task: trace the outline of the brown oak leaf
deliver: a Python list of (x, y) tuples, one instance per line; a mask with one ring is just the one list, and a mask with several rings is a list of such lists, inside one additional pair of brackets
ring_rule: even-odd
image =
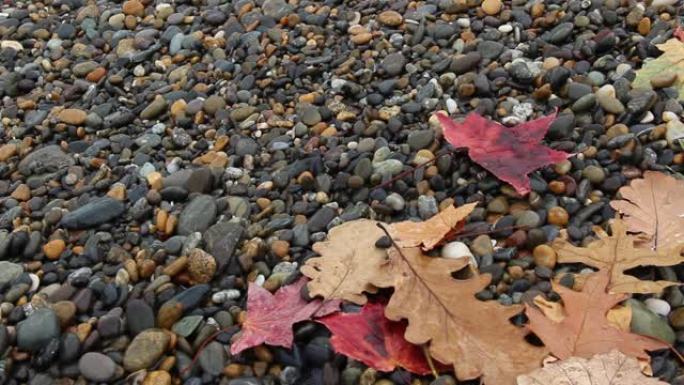
[(684, 262), (684, 258), (679, 255), (679, 245), (668, 248), (659, 248), (655, 250), (633, 247), (637, 237), (626, 234), (626, 226), (622, 220), (617, 219), (612, 222), (612, 236), (598, 232), (599, 239), (591, 243), (586, 247), (578, 247), (571, 245), (568, 241), (558, 238), (554, 241), (553, 246), (558, 255), (558, 261), (562, 263), (582, 263), (607, 272), (609, 278), (608, 285), (609, 291), (613, 293), (660, 293), (666, 287), (679, 284), (678, 282), (662, 281), (645, 281), (624, 273), (627, 270), (642, 266), (671, 266)]
[[(370, 282), (374, 280), (387, 281), (385, 266), (387, 262), (387, 250), (375, 248), (375, 242), (386, 234), (376, 225), (380, 222), (364, 219), (345, 223), (332, 229), (329, 233), (326, 241), (314, 244), (313, 249), (322, 257), (310, 258), (301, 268), (301, 272), (312, 280), (308, 284), (309, 293), (313, 296), (320, 296), (326, 299), (342, 299), (361, 305), (368, 301), (364, 292), (375, 293), (378, 289)], [(475, 207), (476, 202), (458, 207), (450, 206), (426, 221), (420, 222), (405, 221), (392, 225), (389, 231), (395, 241), (402, 247), (410, 247), (422, 245), (427, 249), (431, 249), (443, 241), (445, 237), (459, 230), (459, 226)]]
[(669, 248), (684, 245), (684, 181), (676, 179), (661, 172), (646, 171), (643, 179), (633, 180), (630, 184), (619, 189), (622, 200), (615, 200), (610, 203), (613, 208), (621, 213), (629, 231), (644, 234), (647, 238), (647, 242), (640, 242), (651, 248)]
[(545, 348), (533, 346), (525, 340), (527, 331), (512, 324), (509, 319), (522, 311), (518, 306), (504, 307), (494, 302), (483, 302), (476, 299), (475, 294), (485, 288), (491, 281), (490, 275), (478, 275), (471, 271), (472, 277), (464, 279), (456, 279), (451, 274), (470, 268), (468, 259), (456, 260), (425, 256), (419, 247), (401, 249), (391, 248), (388, 252), (390, 262), (387, 267), (390, 273), (374, 283), (377, 287), (393, 287), (394, 291), (385, 311), (387, 318), (396, 321), (406, 318), (408, 325), (405, 335), (406, 340), (414, 344), (427, 344), (430, 355), (442, 363), (453, 365), (458, 380), (469, 380), (481, 377), (484, 384), (513, 385), (517, 376), (539, 367), (547, 352)]
[(470, 203), (458, 207), (450, 206), (428, 220), (419, 222), (405, 221), (393, 224), (389, 228), (389, 232), (396, 244), (402, 247), (413, 247), (422, 246), (423, 250), (427, 251), (432, 249), (443, 241), (446, 236), (459, 230), (457, 226), (474, 210), (478, 203)]
[(517, 385), (666, 385), (667, 383), (645, 375), (641, 372), (639, 363), (636, 359), (627, 356), (617, 350), (613, 350), (608, 353), (596, 355), (589, 359), (578, 357), (572, 357), (568, 359), (551, 363), (526, 375), (518, 376)]
[(606, 317), (609, 310), (628, 297), (628, 294), (608, 294), (606, 290), (608, 286), (609, 278), (607, 271), (601, 270), (588, 278), (581, 292), (577, 292), (558, 284), (553, 283), (553, 288), (562, 297), (565, 313), (565, 317), (559, 322), (547, 317), (539, 310), (526, 304), (526, 313), (529, 319), (528, 328), (536, 334), (550, 350), (553, 355), (561, 359), (566, 359), (573, 356), (584, 357), (588, 358), (596, 354), (609, 352), (613, 349), (617, 349), (626, 354), (637, 358), (648, 359), (647, 351), (667, 348), (667, 344), (648, 337), (641, 336), (620, 330), (612, 325)]
[(301, 273), (311, 279), (308, 285), (309, 294), (313, 296), (319, 296), (325, 299), (341, 299), (361, 305), (366, 303), (367, 299), (364, 292), (374, 293), (378, 290), (370, 281), (387, 274), (383, 267), (387, 259), (386, 249), (375, 248), (375, 242), (385, 234), (377, 225), (377, 221), (362, 219), (345, 223), (330, 229), (327, 241), (314, 243), (313, 249), (322, 257), (309, 258), (301, 268)]

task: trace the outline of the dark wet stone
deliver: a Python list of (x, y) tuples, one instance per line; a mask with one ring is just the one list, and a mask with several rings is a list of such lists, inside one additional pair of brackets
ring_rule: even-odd
[(245, 230), (242, 224), (230, 222), (220, 222), (210, 227), (203, 235), (206, 246), (206, 251), (210, 253), (216, 260), (219, 272), (226, 268), (234, 252), (235, 248), (242, 237)]
[(109, 357), (101, 353), (95, 352), (90, 352), (85, 354), (80, 358), (78, 366), (81, 373), (87, 380), (98, 382), (106, 382), (113, 378), (116, 372), (116, 363)]
[(573, 114), (560, 114), (554, 121), (549, 128), (547, 135), (550, 139), (555, 139), (555, 140), (564, 138), (570, 135), (574, 127), (575, 122), (575, 118)]
[(75, 210), (64, 215), (61, 221), (62, 226), (71, 229), (78, 229), (91, 228), (111, 221), (120, 217), (125, 212), (125, 207), (122, 202), (108, 197), (104, 197), (93, 201)]
[(61, 148), (57, 145), (49, 145), (31, 152), (28, 156), (24, 157), (17, 167), (20, 173), (27, 175), (39, 174), (49, 172), (53, 172), (70, 166), (75, 163), (73, 158), (67, 154), (63, 152)]
[(155, 318), (153, 310), (145, 301), (137, 299), (129, 302), (126, 307), (126, 314), (130, 316), (126, 317), (128, 329), (131, 335), (135, 335), (147, 329), (153, 328), (155, 324)]
[(227, 360), (227, 355), (223, 345), (215, 341), (213, 341), (206, 346), (199, 356), (199, 363), (204, 372), (216, 376), (221, 374)]
[(322, 207), (310, 218), (308, 222), (309, 230), (312, 232), (317, 232), (325, 230), (327, 226), (337, 214), (335, 210), (329, 207)]
[(451, 65), (450, 69), (457, 74), (462, 74), (469, 71), (473, 69), (478, 65), (482, 58), (481, 54), (477, 52), (469, 52), (463, 56), (453, 59)]
[(488, 59), (493, 59), (498, 57), (502, 52), (505, 46), (501, 43), (496, 41), (492, 41), (486, 40), (488, 41), (483, 41), (478, 44), (477, 50), (483, 58)]
[(188, 235), (194, 232), (203, 232), (208, 229), (210, 225), (214, 222), (217, 212), (217, 206), (214, 198), (208, 195), (200, 195), (191, 200), (188, 205), (184, 208), (179, 217), (177, 232), (181, 235)]
[(384, 69), (388, 76), (392, 76), (392, 77), (400, 75), (403, 71), (404, 67), (406, 63), (406, 59), (401, 53), (397, 52), (398, 53), (393, 53), (386, 56), (381, 63), (382, 68)]
[(49, 309), (37, 309), (27, 318), (17, 325), (17, 345), (20, 349), (30, 351), (37, 351), (44, 346), (51, 340), (60, 336), (60, 330), (59, 321), (55, 313)]
[(572, 32), (574, 27), (573, 23), (569, 22), (565, 22), (558, 25), (551, 30), (547, 32), (542, 35), (542, 39), (549, 43), (555, 44), (560, 43), (566, 40), (570, 36)]
[(198, 192), (203, 193), (211, 192), (213, 181), (213, 176), (209, 168), (198, 168), (196, 169), (183, 169), (171, 174), (163, 179), (163, 187), (179, 187), (190, 193)]

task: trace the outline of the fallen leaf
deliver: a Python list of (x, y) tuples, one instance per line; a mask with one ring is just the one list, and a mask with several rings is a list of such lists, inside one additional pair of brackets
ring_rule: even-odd
[(293, 337), (292, 327), (295, 323), (310, 319), (314, 316), (325, 316), (338, 309), (340, 305), (339, 301), (326, 301), (316, 300), (308, 302), (302, 298), (300, 293), (307, 280), (303, 278), (292, 284), (280, 288), (274, 295), (265, 289), (253, 283), (248, 284), (247, 315), (238, 338), (231, 346), (231, 354), (237, 354), (244, 350), (264, 343), (270, 345), (288, 348), (292, 347)]
[[(313, 249), (322, 257), (309, 258), (301, 268), (301, 273), (311, 279), (308, 285), (309, 293), (313, 296), (319, 296), (325, 299), (340, 299), (362, 305), (367, 301), (365, 293), (375, 293), (378, 289), (370, 282), (386, 274), (387, 250), (375, 248), (375, 242), (385, 234), (378, 226), (376, 221), (362, 219), (348, 222), (332, 228), (326, 241), (314, 244)], [(389, 226), (389, 231), (396, 243), (401, 247), (423, 246), (424, 250), (430, 250), (443, 241), (445, 237), (459, 230), (459, 226), (478, 204), (472, 203), (458, 207), (450, 206), (426, 221), (419, 222), (405, 221)]]
[(668, 348), (667, 344), (654, 339), (626, 332), (615, 328), (606, 318), (608, 311), (629, 296), (625, 294), (608, 294), (606, 291), (609, 279), (608, 271), (602, 270), (588, 277), (582, 292), (574, 291), (561, 285), (553, 284), (553, 288), (562, 297), (565, 316), (560, 323), (546, 317), (541, 311), (526, 304), (526, 313), (529, 320), (528, 328), (536, 334), (550, 350), (553, 355), (560, 359), (565, 359), (575, 356), (588, 358), (596, 354), (607, 353), (616, 348), (629, 356), (648, 359), (647, 351)]
[(423, 352), (419, 346), (411, 344), (404, 339), (404, 333), (406, 329), (406, 323), (391, 321), (384, 317), (385, 306), (381, 303), (375, 302), (370, 302), (363, 306), (359, 313), (343, 313), (339, 312), (317, 320), (328, 328), (332, 332), (331, 342), (333, 347), (337, 352), (359, 361), (377, 370), (387, 372), (392, 371), (400, 367), (417, 374), (424, 375), (432, 373)]
[(632, 318), (632, 309), (628, 306), (624, 306), (620, 305), (613, 308), (609, 310), (606, 317), (609, 323), (614, 327), (618, 329), (626, 332), (630, 332), (630, 325)]
[(527, 331), (512, 324), (509, 319), (522, 311), (518, 306), (504, 307), (493, 301), (483, 302), (476, 299), (475, 294), (488, 286), (491, 280), (490, 275), (478, 275), (470, 269), (472, 277), (465, 279), (455, 279), (451, 273), (471, 268), (467, 259), (455, 260), (425, 256), (419, 247), (401, 248), (401, 254), (395, 247), (388, 250), (390, 262), (387, 268), (391, 273), (373, 283), (379, 287), (393, 287), (394, 291), (385, 310), (386, 317), (395, 321), (405, 319), (409, 322), (405, 335), (406, 340), (416, 345), (427, 344), (430, 355), (444, 364), (453, 365), (456, 376), (459, 380), (469, 380), (481, 377), (484, 383), (497, 385), (514, 384), (516, 376), (538, 367), (546, 353), (546, 349), (529, 344), (525, 339)]
[(310, 296), (319, 296), (325, 299), (340, 299), (362, 305), (367, 299), (364, 292), (374, 293), (378, 290), (369, 281), (386, 273), (383, 267), (387, 258), (385, 249), (375, 248), (375, 242), (386, 234), (377, 225), (376, 221), (363, 219), (348, 222), (330, 229), (327, 241), (314, 243), (313, 249), (322, 257), (309, 258), (301, 268), (301, 273), (311, 279), (308, 286)]
[(517, 385), (666, 385), (667, 383), (644, 375), (641, 371), (639, 362), (635, 359), (627, 356), (617, 350), (613, 350), (607, 353), (595, 355), (590, 359), (575, 357), (549, 364), (526, 375), (518, 376)]
[(496, 122), (487, 119), (475, 113), (469, 113), (462, 124), (453, 121), (443, 114), (436, 114), (442, 126), (446, 140), (455, 147), (467, 147), (470, 158), (502, 180), (512, 185), (519, 194), (524, 195), (531, 191), (528, 174), (546, 165), (560, 162), (568, 158), (571, 154), (550, 149), (540, 143), (556, 116), (556, 113), (537, 119), (522, 123), (514, 127), (506, 127)]
[(648, 239), (646, 246), (653, 248), (668, 248), (684, 245), (684, 181), (676, 179), (661, 172), (646, 171), (643, 179), (633, 180), (630, 184), (619, 189), (622, 200), (615, 200), (610, 203), (613, 208), (621, 213), (628, 230), (635, 233), (643, 233)]
[(591, 243), (586, 247), (577, 247), (562, 239), (556, 239), (552, 244), (558, 255), (558, 261), (562, 263), (582, 263), (598, 269), (606, 271), (609, 276), (608, 288), (611, 293), (660, 293), (665, 288), (680, 283), (667, 281), (644, 281), (623, 272), (641, 266), (671, 266), (684, 262), (684, 258), (678, 254), (681, 247), (661, 248), (654, 250), (643, 248), (635, 248), (634, 244), (637, 238), (631, 235), (626, 234), (626, 226), (622, 220), (617, 219), (612, 222), (612, 237), (601, 233), (597, 234), (599, 239)]
[(645, 62), (641, 68), (636, 72), (636, 76), (632, 84), (632, 88), (651, 88), (650, 79), (657, 75), (668, 72), (676, 74), (677, 78), (672, 86), (678, 89), (680, 100), (684, 100), (684, 43), (676, 38), (671, 38), (664, 43), (655, 45), (663, 54), (656, 58)]
[(445, 239), (449, 234), (459, 231), (457, 227), (473, 210), (477, 205), (477, 203), (468, 203), (457, 208), (452, 205), (425, 221), (417, 222), (409, 221), (405, 221), (393, 224), (388, 228), (394, 242), (400, 247), (413, 247), (422, 246), (423, 250), (427, 251), (431, 250)]
[(549, 301), (540, 295), (537, 295), (533, 300), (533, 302), (542, 313), (549, 319), (555, 322), (561, 322), (565, 318), (565, 314), (561, 303)]
[[(561, 303), (549, 301), (540, 295), (533, 298), (533, 302), (539, 310), (543, 313), (545, 317), (554, 322), (559, 323), (565, 319), (565, 313)], [(608, 322), (614, 327), (623, 331), (629, 331), (632, 317), (631, 307), (619, 305), (609, 310), (606, 316)]]

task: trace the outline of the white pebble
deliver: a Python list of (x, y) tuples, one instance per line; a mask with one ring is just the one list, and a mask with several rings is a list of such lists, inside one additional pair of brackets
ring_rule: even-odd
[(29, 290), (30, 292), (34, 292), (39, 288), (40, 284), (40, 278), (35, 274), (31, 273), (30, 272), (29, 277), (31, 280), (31, 286)]
[(334, 90), (341, 90), (341, 89), (347, 82), (346, 80), (338, 78), (336, 78), (331, 80), (331, 88)]
[(446, 101), (446, 104), (447, 110), (449, 113), (450, 114), (455, 114), (459, 111), (457, 103), (454, 99), (450, 98), (449, 97)]
[(455, 241), (447, 244), (442, 248), (441, 255), (443, 258), (452, 259), (468, 258), (472, 266), (477, 267), (477, 262), (474, 257), (467, 245), (461, 242)]
[(15, 51), (23, 51), (23, 46), (18, 41), (10, 40), (5, 40), (1, 42), (0, 43), (0, 48), (5, 49), (10, 48), (8, 49), (12, 49)]
[(511, 33), (509, 32), (513, 31), (513, 26), (509, 24), (504, 24), (500, 26), (499, 25), (498, 29), (500, 32), (505, 33)]
[(403, 197), (397, 193), (390, 193), (385, 199), (385, 203), (395, 211), (400, 211), (404, 209), (405, 205), (405, 201)]
[(212, 302), (219, 304), (221, 304), (226, 302), (230, 300), (236, 299), (240, 297), (240, 291), (235, 289), (231, 289), (229, 290), (224, 290), (217, 292), (212, 295)]
[(502, 123), (509, 126), (517, 125), (521, 123), (522, 123), (522, 121), (519, 117), (514, 115), (510, 115), (503, 118), (502, 119)]
[(460, 18), (456, 20), (457, 24), (457, 25), (463, 28), (469, 28), (470, 26), (470, 19), (468, 18)]
[(145, 75), (145, 69), (142, 65), (138, 65), (134, 68), (134, 72), (133, 70), (135, 76), (140, 77)]
[(645, 302), (646, 307), (653, 312), (662, 316), (666, 316), (671, 312), (671, 307), (668, 302), (661, 299), (653, 298), (647, 298)]
[(228, 178), (233, 179), (238, 179), (244, 175), (244, 171), (242, 169), (235, 167), (227, 167), (225, 170), (225, 174)]
[(649, 123), (653, 121), (654, 119), (654, 115), (651, 111), (647, 111), (646, 113), (640, 122), (641, 123)]

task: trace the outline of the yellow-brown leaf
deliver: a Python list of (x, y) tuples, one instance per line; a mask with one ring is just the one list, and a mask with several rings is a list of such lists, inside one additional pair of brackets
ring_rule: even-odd
[(644, 234), (647, 239), (646, 246), (653, 248), (669, 248), (683, 245), (684, 239), (684, 181), (676, 179), (661, 172), (646, 171), (643, 179), (633, 180), (630, 185), (620, 188), (619, 193), (623, 199), (611, 201), (611, 206), (621, 213), (629, 231)]
[(390, 280), (373, 281), (377, 287), (393, 287), (394, 291), (384, 314), (391, 320), (407, 319), (409, 323), (404, 337), (413, 344), (427, 344), (431, 356), (442, 363), (453, 365), (458, 380), (468, 380), (481, 377), (484, 384), (513, 385), (517, 376), (540, 366), (543, 358), (546, 354), (546, 349), (529, 344), (525, 339), (527, 331), (512, 324), (509, 319), (521, 311), (519, 306), (504, 307), (494, 302), (483, 302), (476, 299), (475, 294), (485, 288), (491, 280), (488, 275), (475, 275), (466, 279), (454, 279), (451, 273), (471, 268), (467, 259), (452, 260), (425, 256), (419, 247), (401, 249), (401, 253), (394, 247), (387, 251), (390, 259), (388, 267)]
[(684, 262), (684, 258), (679, 255), (680, 245), (674, 246), (668, 248), (660, 247), (656, 250), (634, 247), (636, 237), (626, 234), (626, 228), (623, 221), (617, 219), (612, 222), (612, 235), (598, 234), (599, 239), (591, 243), (585, 248), (571, 245), (568, 241), (561, 239), (554, 241), (553, 246), (558, 255), (558, 261), (562, 263), (582, 263), (598, 269), (606, 271), (609, 277), (608, 290), (613, 293), (660, 293), (666, 287), (679, 284), (678, 282), (662, 281), (644, 281), (623, 272), (641, 266), (671, 266)]
[(310, 278), (308, 288), (310, 295), (323, 297), (325, 299), (342, 299), (361, 305), (367, 302), (364, 292), (374, 293), (378, 289), (370, 283), (373, 279), (378, 280), (387, 273), (383, 266), (386, 262), (386, 249), (375, 248), (375, 242), (385, 234), (377, 225), (376, 221), (362, 219), (345, 223), (330, 230), (327, 241), (315, 243), (312, 249), (322, 256), (311, 258), (301, 267), (302, 274)]
[(544, 343), (550, 350), (553, 355), (561, 359), (565, 359), (575, 356), (588, 358), (596, 354), (607, 353), (616, 348), (625, 354), (638, 358), (648, 359), (647, 351), (667, 348), (667, 344), (651, 338), (626, 332), (615, 327), (606, 318), (608, 311), (620, 302), (627, 298), (627, 294), (608, 294), (606, 291), (609, 279), (608, 271), (602, 270), (588, 277), (582, 292), (576, 292), (563, 286), (554, 284), (554, 290), (562, 297), (565, 316), (560, 322), (547, 317), (539, 310), (527, 305), (526, 313), (529, 319), (529, 327)]
[(458, 207), (450, 206), (428, 220), (420, 222), (406, 221), (393, 224), (389, 227), (389, 232), (396, 244), (402, 247), (413, 247), (422, 246), (423, 250), (427, 251), (432, 249), (437, 245), (441, 243), (447, 235), (456, 231), (457, 225), (469, 215), (477, 205), (477, 203), (471, 203)]

